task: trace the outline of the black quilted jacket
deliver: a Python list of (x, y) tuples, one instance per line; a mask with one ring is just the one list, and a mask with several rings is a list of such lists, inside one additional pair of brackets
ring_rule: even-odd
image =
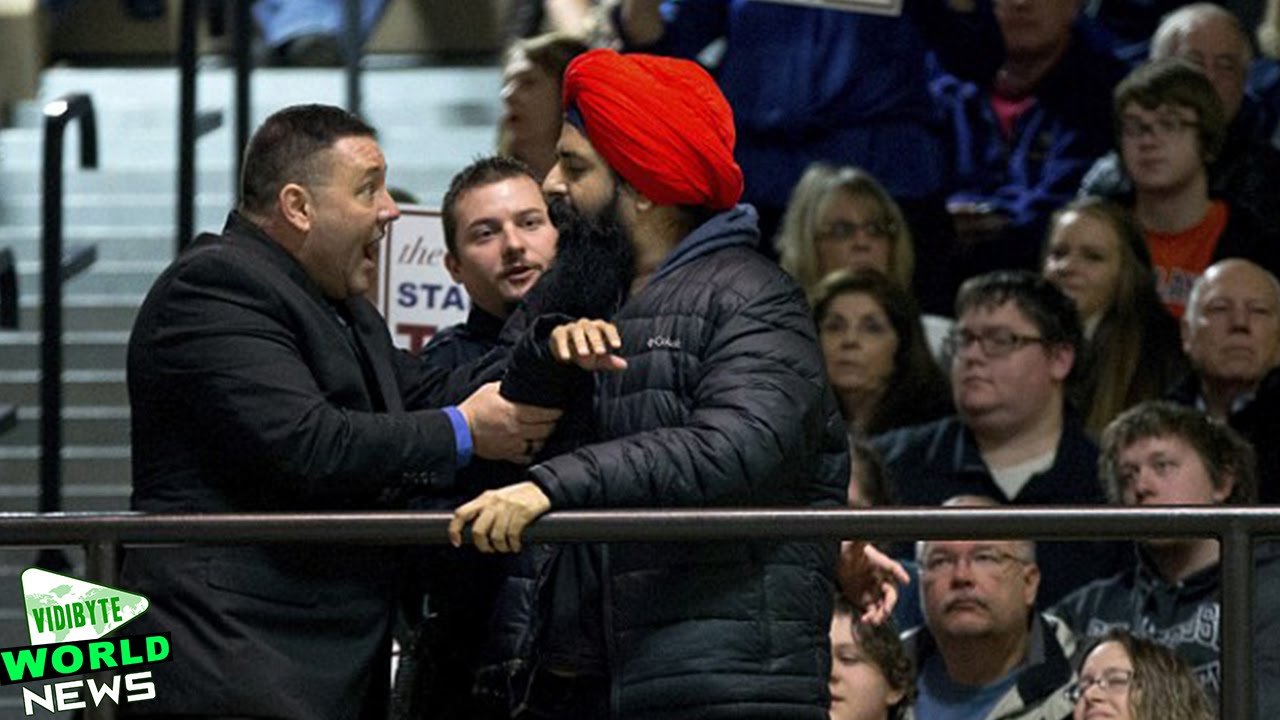
[[(800, 289), (777, 266), (756, 254), (755, 210), (742, 206), (712, 218), (683, 240), (640, 292), (629, 298), (614, 317), (630, 367), (623, 373), (595, 376), (591, 441), (530, 468), (530, 474), (551, 498), (553, 508), (840, 507), (849, 477), (847, 441), (835, 399), (826, 381), (811, 314)], [(599, 608), (546, 607), (575, 594), (553, 591), (553, 549), (530, 548), (525, 574), (510, 578), (494, 629), (501, 646), (481, 684), (521, 697), (517, 679), (537, 657), (539, 623), (554, 612), (598, 618), (613, 690), (614, 718), (826, 718), (829, 616), (835, 544), (796, 542), (615, 544), (596, 547)], [(503, 387), (503, 395), (531, 403), (589, 379), (546, 363), (525, 364), (518, 353)]]

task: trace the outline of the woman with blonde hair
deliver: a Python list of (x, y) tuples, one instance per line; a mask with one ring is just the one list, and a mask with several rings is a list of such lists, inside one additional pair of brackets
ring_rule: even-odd
[(1073, 720), (1104, 716), (1112, 720), (1216, 720), (1216, 715), (1211, 702), (1187, 664), (1170, 649), (1151, 640), (1135, 637), (1125, 631), (1114, 629), (1097, 639), (1087, 648), (1077, 673), (1078, 679), (1068, 690), (1068, 696), (1074, 704)]
[(1043, 274), (1073, 300), (1085, 330), (1086, 346), (1078, 361), (1083, 369), (1070, 393), (1082, 415), (1087, 430), (1097, 438), (1108, 423), (1123, 411), (1143, 400), (1160, 398), (1188, 369), (1175, 320), (1167, 313), (1157, 294), (1150, 257), (1140, 229), (1128, 211), (1107, 200), (1092, 197), (1076, 200), (1057, 211), (1052, 218), (1044, 252)]
[(912, 237), (901, 210), (880, 183), (868, 172), (852, 166), (838, 167), (820, 162), (810, 165), (793, 190), (775, 244), (780, 256), (780, 264), (810, 294), (821, 279), (835, 270), (869, 268), (885, 273), (907, 290), (911, 290), (915, 261)]

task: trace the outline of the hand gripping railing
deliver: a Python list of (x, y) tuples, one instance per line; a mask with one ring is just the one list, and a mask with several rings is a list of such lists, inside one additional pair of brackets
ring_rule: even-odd
[[(1121, 508), (1102, 507), (889, 509), (863, 510), (684, 510), (564, 511), (547, 514), (527, 529), (527, 542), (620, 541), (628, 542), (833, 539), (854, 537), (878, 541), (1022, 538), (1064, 540), (1217, 537), (1221, 542), (1221, 658), (1223, 682), (1221, 717), (1242, 720), (1254, 719), (1252, 649), (1253, 566), (1251, 541), (1261, 536), (1280, 535), (1280, 508), (1201, 507)], [(89, 575), (94, 582), (115, 585), (121, 545), (303, 543), (397, 545), (444, 543), (449, 513), (382, 512), (331, 514), (242, 514), (151, 515), (135, 514), (13, 514), (0, 516), (0, 545), (85, 545)]]
[(95, 114), (90, 96), (82, 94), (71, 94), (50, 102), (44, 106), (43, 205), (41, 290), (42, 296), (41, 374), (40, 387), (41, 407), (40, 434), (41, 450), (39, 511), (45, 512), (57, 511), (61, 505), (61, 453), (62, 369), (62, 288), (64, 281), (87, 267), (96, 257), (96, 248), (90, 247), (71, 257), (64, 256), (62, 219), (64, 138), (67, 125), (78, 119), (80, 128), (80, 166), (94, 169), (98, 163)]

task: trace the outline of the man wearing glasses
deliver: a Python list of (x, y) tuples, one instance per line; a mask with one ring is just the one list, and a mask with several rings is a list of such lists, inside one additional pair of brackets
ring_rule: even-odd
[[(1101, 504), (1106, 498), (1096, 478), (1097, 447), (1065, 405), (1065, 390), (1083, 336), (1074, 304), (1054, 286), (1034, 273), (1000, 271), (970, 279), (961, 287), (956, 304), (957, 324), (945, 342), (956, 414), (938, 421), (885, 434), (873, 441), (883, 457), (900, 505), (937, 505), (956, 495), (982, 495), (1017, 505)], [(1115, 543), (1044, 543), (1039, 556), (1046, 575), (1039, 597), (1049, 603), (1091, 579), (1103, 577), (1119, 569), (1124, 549)]]
[(1210, 264), (1226, 257), (1243, 257), (1275, 272), (1280, 238), (1267, 231), (1260, 220), (1230, 199), (1210, 197), (1208, 169), (1220, 151), (1226, 134), (1226, 122), (1221, 102), (1205, 75), (1185, 61), (1172, 58), (1149, 63), (1136, 69), (1117, 86), (1113, 105), (1122, 164), (1134, 183), (1133, 213), (1142, 230), (1157, 274), (1157, 289), (1166, 307), (1177, 318), (1183, 314), (1192, 285)]
[[(1033, 541), (924, 541), (917, 548), (925, 625), (906, 635), (908, 652), (913, 655), (917, 668), (915, 717), (933, 720), (1031, 719), (1052, 720), (1070, 718), (1073, 709), (1064, 692), (1074, 676), (1069, 659), (1075, 648), (1075, 637), (1062, 621), (1034, 612), (1041, 576)], [(946, 507), (997, 507), (1001, 504), (987, 497), (961, 496), (947, 501)]]

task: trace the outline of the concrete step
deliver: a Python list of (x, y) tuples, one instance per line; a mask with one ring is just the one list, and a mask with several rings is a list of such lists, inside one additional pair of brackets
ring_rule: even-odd
[[(62, 509), (69, 512), (116, 512), (128, 510), (131, 487), (128, 483), (106, 485), (99, 483), (68, 483), (64, 475)], [(33, 479), (29, 485), (21, 488), (11, 488), (0, 484), (0, 512), (35, 512), (39, 506), (37, 483)], [(0, 459), (0, 468), (4, 468), (7, 461)]]
[[(84, 294), (115, 294), (135, 296), (146, 293), (157, 278), (170, 263), (169, 259), (159, 260), (98, 260), (87, 272), (72, 279), (64, 285), (64, 292)], [(18, 264), (20, 300), (25, 302), (37, 301), (39, 297), (40, 277), (40, 262), (20, 262)]]
[[(128, 331), (72, 331), (63, 333), (63, 360), (65, 368), (71, 370), (124, 370), (126, 350), (129, 335)], [(40, 368), (41, 333), (33, 331), (0, 333), (0, 368)]]
[[(81, 446), (70, 445), (63, 448), (62, 459), (63, 511), (102, 511), (127, 509), (131, 483), (129, 447)], [(35, 511), (38, 506), (39, 486), (39, 447), (0, 447), (0, 512), (20, 512)]]
[[(128, 447), (130, 442), (129, 408), (125, 406), (68, 406), (63, 408), (62, 436), (64, 445), (73, 446), (105, 446)], [(36, 406), (25, 406), (18, 409), (18, 423), (14, 429), (0, 437), (0, 447), (39, 447), (39, 428), (40, 408)]]
[[(141, 294), (112, 294), (98, 295), (75, 294), (63, 296), (63, 326), (66, 331), (127, 331), (131, 329), (138, 310), (145, 296)], [(40, 329), (41, 305), (38, 295), (28, 296), (20, 303), (19, 330), (36, 330)]]
[[(104, 166), (94, 170), (69, 170), (64, 177), (64, 208), (71, 208), (74, 204), (97, 202), (91, 199), (81, 200), (81, 196), (124, 195), (155, 197), (154, 203), (161, 207), (174, 207), (176, 202), (177, 168), (176, 163), (169, 167), (160, 168)], [(37, 205), (41, 202), (42, 182), (39, 167), (12, 167), (6, 164), (0, 176), (0, 206), (23, 203)], [(228, 200), (221, 209), (224, 214), (232, 205), (230, 199), (237, 191), (237, 182), (232, 179), (233, 172), (229, 161), (215, 165), (197, 165), (196, 172), (197, 205), (207, 203), (216, 205), (220, 197)], [(421, 192), (443, 172), (449, 171), (437, 195), (441, 197), (452, 175), (461, 165), (451, 168), (424, 162), (420, 157), (393, 164), (389, 169), (389, 181), (391, 185)], [(492, 137), (483, 145), (474, 149), (473, 154), (478, 155), (491, 151)], [(127, 224), (138, 224), (137, 217)], [(1, 135), (11, 131), (0, 131)]]
[[(75, 231), (85, 226), (128, 227), (148, 219), (158, 227), (171, 228), (176, 221), (176, 197), (173, 192), (163, 193), (112, 192), (108, 193), (64, 195), (63, 216), (64, 231)], [(0, 202), (0, 224), (24, 233), (35, 231), (31, 236), (38, 236), (43, 223), (43, 199), (39, 193), (27, 193), (8, 197)], [(215, 226), (222, 222), (234, 201), (229, 188), (225, 193), (198, 193), (196, 204), (196, 223), (200, 226)], [(177, 182), (170, 176), (170, 183)]]
[[(63, 373), (63, 389), (64, 407), (87, 406), (128, 406), (125, 370), (68, 370)], [(39, 392), (39, 382), (40, 374), (38, 370), (0, 370), (0, 400), (21, 406), (36, 406), (40, 405)]]
[[(133, 167), (113, 168), (104, 167), (94, 170), (77, 170), (64, 174), (64, 202), (69, 202), (78, 195), (129, 193), (138, 194), (162, 194), (171, 201), (176, 192), (177, 170), (176, 164), (171, 168), (160, 170)], [(39, 197), (43, 189), (39, 167), (16, 168), (6, 165), (0, 176), (0, 203), (10, 202), (13, 198), (25, 195)], [(231, 165), (220, 167), (197, 167), (196, 186), (201, 192), (231, 193), (235, 187)]]
[[(452, 123), (494, 122), (489, 117), (471, 115), (458, 117), (452, 108), (474, 104), (498, 108), (501, 85), (500, 69), (495, 66), (451, 67), (367, 68), (362, 74), (363, 114), (377, 126), (423, 123), (424, 117), (439, 116)], [(175, 67), (155, 68), (51, 68), (43, 73), (37, 100), (20, 105), (14, 114), (15, 125), (32, 128), (43, 126), (42, 108), (47, 101), (72, 92), (87, 92), (92, 96), (101, 129), (118, 119), (132, 127), (147, 129), (176, 122), (181, 76)], [(281, 106), (309, 102), (344, 104), (346, 96), (345, 73), (342, 69), (298, 69), (255, 68), (249, 88), (254, 109), (250, 116), (255, 124)], [(235, 80), (233, 69), (201, 67), (197, 74), (196, 94), (198, 108), (234, 112)], [(229, 116), (223, 124), (231, 125)]]

